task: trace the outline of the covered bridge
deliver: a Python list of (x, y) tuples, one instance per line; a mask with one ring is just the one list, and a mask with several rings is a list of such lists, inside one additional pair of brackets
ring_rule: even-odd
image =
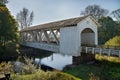
[(80, 56), (82, 51), (82, 46), (93, 46), (98, 45), (98, 30), (97, 32), (98, 23), (90, 16), (85, 16), (81, 17), (78, 17), (64, 20), (48, 23), (34, 26), (21, 30), (21, 44), (23, 45), (32, 47), (46, 50), (55, 52), (59, 52), (61, 54), (65, 54), (75, 56)]

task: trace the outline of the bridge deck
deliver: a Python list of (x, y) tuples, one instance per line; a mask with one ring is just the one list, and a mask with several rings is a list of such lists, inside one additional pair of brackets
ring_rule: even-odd
[[(82, 47), (82, 52), (86, 53), (95, 54), (105, 55), (112, 56), (120, 57), (120, 49), (116, 50), (111, 48), (111, 49), (104, 48), (98, 47), (90, 47), (82, 46), (81, 49)], [(22, 42), (19, 44), (26, 46), (37, 48), (50, 51), (55, 52), (61, 52), (59, 50), (60, 46), (56, 44), (49, 44), (45, 43), (33, 42)]]
[(26, 46), (32, 47), (36, 48), (50, 51), (55, 52), (59, 52), (59, 45), (51, 44), (44, 43), (34, 42), (22, 42), (19, 44)]

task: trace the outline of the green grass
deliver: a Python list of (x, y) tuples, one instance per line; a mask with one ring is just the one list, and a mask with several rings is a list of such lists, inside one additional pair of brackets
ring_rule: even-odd
[(103, 56), (97, 55), (96, 56), (96, 60), (98, 60), (94, 63), (92, 64), (80, 64), (70, 69), (65, 68), (63, 71), (72, 75), (78, 77), (83, 80), (120, 80), (120, 59), (116, 57)]
[(97, 75), (100, 74), (100, 68), (89, 64), (81, 64), (71, 69), (65, 69), (64, 72), (68, 73), (77, 77), (81, 78), (83, 80), (89, 80), (90, 73), (91, 74)]

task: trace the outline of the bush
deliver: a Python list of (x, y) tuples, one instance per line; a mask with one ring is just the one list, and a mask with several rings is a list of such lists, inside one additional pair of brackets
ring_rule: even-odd
[(90, 73), (89, 76), (89, 80), (100, 80), (100, 78), (92, 73)]
[(36, 72), (37, 71), (36, 67), (33, 63), (34, 59), (33, 61), (33, 58), (24, 57), (25, 63), (23, 65), (22, 70), (22, 74), (31, 74)]
[(105, 45), (116, 46), (120, 46), (120, 36), (115, 36), (117, 37), (114, 37), (106, 42)]
[(51, 72), (49, 71), (45, 72), (41, 70), (35, 73), (36, 74), (23, 75), (13, 74), (12, 76), (12, 80), (81, 80), (79, 79), (74, 77), (68, 74), (60, 72), (56, 72), (56, 71)]
[(13, 65), (10, 63), (2, 62), (0, 65), (0, 73), (4, 73), (5, 74), (13, 72)]
[(37, 72), (36, 66), (33, 64), (34, 62), (33, 58), (24, 57), (24, 63), (18, 61), (14, 62), (14, 71), (15, 73), (24, 74), (31, 74)]

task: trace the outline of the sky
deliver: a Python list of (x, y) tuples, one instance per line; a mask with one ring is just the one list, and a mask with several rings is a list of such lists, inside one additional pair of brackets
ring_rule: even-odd
[(34, 16), (33, 25), (37, 25), (50, 22), (56, 21), (64, 19), (72, 18), (80, 16), (81, 11), (82, 11), (89, 5), (94, 5), (94, 4), (102, 6), (100, 7), (102, 8), (110, 10), (108, 11), (110, 12), (119, 8), (120, 8), (120, 0), (7, 0), (10, 2), (7, 5), (8, 8), (13, 16), (16, 17), (16, 14), (20, 12), (23, 8), (25, 8), (29, 9), (29, 10), (34, 12)]

